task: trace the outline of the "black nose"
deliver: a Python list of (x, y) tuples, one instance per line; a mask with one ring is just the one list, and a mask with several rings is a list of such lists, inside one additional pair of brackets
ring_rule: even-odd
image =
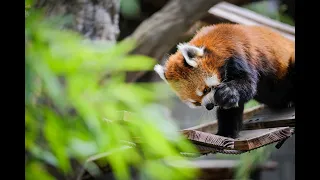
[(210, 103), (206, 105), (206, 109), (208, 110), (212, 110), (214, 108), (214, 104), (212, 103)]

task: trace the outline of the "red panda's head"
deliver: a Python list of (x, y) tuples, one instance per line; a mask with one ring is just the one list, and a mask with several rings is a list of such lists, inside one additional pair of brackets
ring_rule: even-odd
[(209, 68), (206, 60), (211, 56), (205, 53), (205, 47), (198, 47), (188, 44), (178, 44), (178, 52), (170, 56), (168, 60), (164, 66), (156, 65), (154, 69), (165, 82), (167, 82), (181, 100), (185, 103), (191, 108), (197, 108), (195, 107), (205, 106), (208, 104), (214, 104), (213, 95), (215, 86), (219, 85), (220, 81), (220, 77), (219, 73), (215, 70), (213, 70), (217, 68)]
[(177, 47), (177, 52), (169, 57), (164, 66), (157, 65), (153, 68), (163, 80), (170, 85), (170, 86), (181, 100), (192, 108), (196, 108), (202, 106), (210, 110), (214, 107), (214, 89), (221, 83), (223, 74), (221, 71), (226, 58), (231, 57), (233, 46), (229, 34), (224, 34), (220, 29), (216, 30), (216, 26), (209, 26), (201, 29), (191, 41), (187, 43), (180, 43)]

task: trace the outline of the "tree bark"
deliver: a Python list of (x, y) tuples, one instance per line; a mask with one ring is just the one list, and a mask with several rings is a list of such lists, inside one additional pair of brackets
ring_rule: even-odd
[(71, 0), (67, 1), (63, 0), (37, 0), (35, 5), (37, 9), (38, 8), (44, 9), (47, 16), (55, 16), (57, 15), (65, 17), (71, 15), (72, 19), (71, 23), (66, 25), (66, 28), (70, 28), (82, 34), (87, 38), (91, 40), (96, 40), (107, 41), (115, 43), (119, 33), (119, 18), (120, 0)]
[[(180, 38), (180, 36), (184, 33), (190, 28), (192, 24), (199, 20), (206, 15), (209, 9), (216, 4), (223, 0), (171, 0), (159, 11), (154, 14), (148, 19), (141, 23), (140, 25), (130, 37), (137, 40), (137, 47), (131, 52), (134, 54), (141, 54), (149, 56), (161, 61), (162, 57), (177, 43)], [(146, 73), (144, 72), (129, 72), (127, 75), (127, 82), (132, 82), (136, 81)], [(246, 2), (250, 2), (250, 0), (228, 0), (226, 1), (235, 4), (239, 4)]]

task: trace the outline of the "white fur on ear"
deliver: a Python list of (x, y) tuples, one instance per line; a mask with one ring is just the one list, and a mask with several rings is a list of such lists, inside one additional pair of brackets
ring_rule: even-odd
[(198, 63), (196, 61), (196, 57), (200, 57), (203, 56), (204, 52), (204, 48), (201, 47), (201, 48), (191, 45), (190, 45), (186, 43), (179, 43), (177, 47), (181, 52), (184, 57), (184, 58), (189, 65), (193, 67), (197, 67)]
[(158, 64), (154, 66), (154, 69), (160, 77), (160, 78), (166, 82), (167, 82), (167, 81), (164, 74), (165, 72), (163, 66), (162, 66)]

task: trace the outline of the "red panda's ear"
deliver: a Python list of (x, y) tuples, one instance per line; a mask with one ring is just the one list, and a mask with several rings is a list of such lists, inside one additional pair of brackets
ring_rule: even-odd
[(186, 43), (179, 43), (177, 47), (178, 49), (182, 54), (184, 58), (187, 63), (188, 64), (193, 67), (197, 67), (198, 65), (196, 58), (196, 57), (200, 57), (203, 56), (204, 52), (204, 48), (202, 47), (198, 47), (191, 45), (190, 45)]
[(165, 77), (165, 71), (164, 67), (158, 64), (154, 66), (154, 70), (155, 70), (162, 80), (164, 80), (167, 84), (167, 81)]

